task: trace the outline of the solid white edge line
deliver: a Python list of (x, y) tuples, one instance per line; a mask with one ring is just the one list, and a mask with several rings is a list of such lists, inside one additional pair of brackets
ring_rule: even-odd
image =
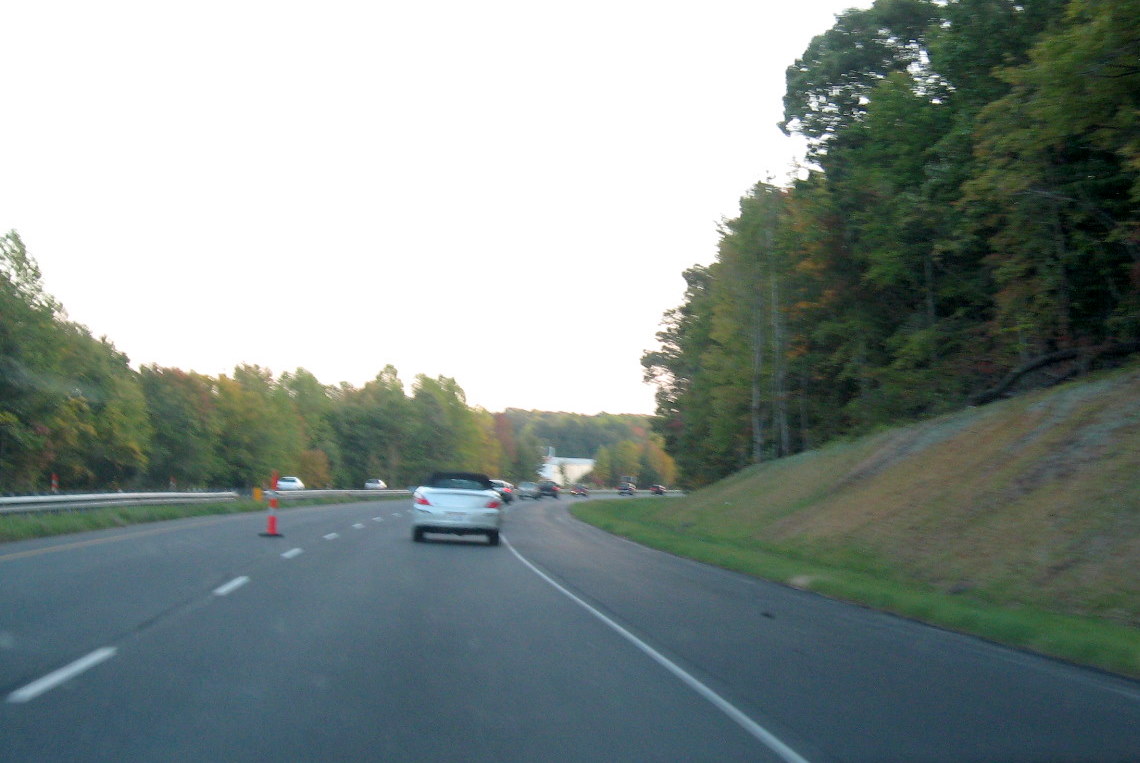
[(117, 651), (115, 647), (105, 647), (97, 650), (11, 693), (6, 700), (10, 703), (22, 703), (30, 701), (83, 672), (114, 656)]
[(249, 582), (250, 579), (246, 576), (240, 576), (213, 590), (213, 594), (217, 596), (225, 596)]
[(619, 634), (728, 716), (787, 763), (808, 763), (807, 759), (801, 756), (777, 737), (711, 689), (632, 633), (560, 584), (520, 554), (503, 535), (502, 539), (513, 554), (525, 565), (541, 578)]
[(282, 553), (281, 556), (286, 559), (291, 559), (303, 553), (303, 549), (299, 548), (294, 548)]

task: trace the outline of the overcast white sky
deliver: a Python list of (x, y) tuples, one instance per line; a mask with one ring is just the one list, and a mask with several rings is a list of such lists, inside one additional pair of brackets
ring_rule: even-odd
[(683, 299), (683, 269), (714, 260), (718, 221), (738, 214), (738, 200), (757, 181), (788, 176), (797, 147), (779, 132), (785, 69), (846, 7), (870, 7), (870, 0), (708, 0), (682, 3), (657, 0), (442, 0), (437, 2), (200, 0), (190, 3), (9, 0), (0, 9), (0, 232), (17, 229), (70, 318), (113, 342), (136, 366), (153, 363), (217, 376), (247, 362), (281, 373), (305, 367), (323, 382), (361, 385), (392, 363), (409, 389), (417, 373), (455, 377), (472, 405), (597, 413), (652, 413), (653, 388), (643, 383), (640, 356), (653, 347), (663, 313)]

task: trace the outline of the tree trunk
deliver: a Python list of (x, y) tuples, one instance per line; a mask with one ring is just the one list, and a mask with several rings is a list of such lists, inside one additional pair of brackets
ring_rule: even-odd
[(779, 277), (776, 269), (773, 265), (770, 269), (770, 286), (772, 350), (772, 375), (773, 423), (776, 440), (778, 457), (789, 455), (791, 449), (788, 419), (783, 339), (782, 312), (780, 306), (780, 298)]
[(763, 300), (759, 287), (755, 295), (752, 313), (752, 365), (751, 382), (750, 419), (752, 434), (752, 463), (760, 463), (763, 459), (763, 422), (761, 412), (762, 405), (761, 380), (763, 365)]

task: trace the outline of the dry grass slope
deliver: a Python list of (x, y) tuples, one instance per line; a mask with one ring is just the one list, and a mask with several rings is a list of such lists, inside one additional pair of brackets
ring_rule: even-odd
[(859, 564), (954, 593), (967, 592), (991, 602), (1032, 605), (1053, 612), (1101, 617), (1140, 628), (1140, 366), (945, 417), (751, 469), (661, 510), (660, 520), (708, 538), (770, 546), (843, 565)]
[(1140, 676), (1140, 362), (1076, 382), (754, 467), (682, 499), (609, 502), (575, 509), (583, 518), (646, 543), (723, 566), (858, 601), (1121, 672)]

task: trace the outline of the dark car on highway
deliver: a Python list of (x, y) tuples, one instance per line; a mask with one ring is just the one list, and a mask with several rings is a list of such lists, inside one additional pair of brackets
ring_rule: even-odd
[(519, 483), (515, 490), (515, 494), (520, 500), (527, 499), (538, 500), (541, 496), (538, 486), (535, 482), (524, 481)]
[(514, 493), (515, 487), (512, 483), (499, 479), (492, 479), (491, 481), (495, 489), (500, 495), (506, 504), (510, 504), (514, 499)]
[(550, 480), (539, 481), (538, 485), (540, 496), (550, 496), (555, 498), (559, 498), (561, 488), (554, 482)]

